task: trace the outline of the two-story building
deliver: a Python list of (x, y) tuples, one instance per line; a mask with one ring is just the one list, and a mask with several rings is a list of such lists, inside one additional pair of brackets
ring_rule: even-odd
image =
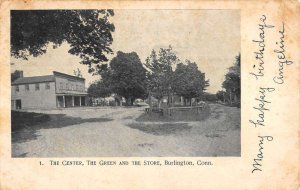
[(85, 90), (85, 79), (70, 75), (54, 71), (53, 70), (53, 75), (40, 76), (30, 77), (22, 77), (22, 76), (13, 82), (11, 88), (11, 109), (44, 109), (63, 108), (68, 107), (83, 106), (87, 105), (87, 94)]

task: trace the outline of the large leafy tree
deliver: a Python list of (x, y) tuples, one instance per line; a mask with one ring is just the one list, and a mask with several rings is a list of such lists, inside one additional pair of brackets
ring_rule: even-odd
[(230, 66), (228, 73), (225, 76), (225, 80), (222, 85), (223, 88), (225, 88), (226, 92), (229, 96), (229, 101), (230, 103), (239, 101), (240, 97), (241, 90), (240, 87), (240, 79), (241, 81), (240, 74), (240, 67), (241, 61), (240, 54), (237, 55), (239, 56), (236, 56), (234, 64), (231, 68)]
[(147, 57), (145, 65), (147, 69), (147, 88), (150, 94), (159, 100), (159, 103), (163, 97), (163, 96), (170, 95), (173, 91), (172, 86), (173, 88), (173, 77), (174, 73), (173, 68), (176, 63), (178, 63), (179, 60), (174, 51), (173, 51), (171, 46), (167, 47), (169, 48), (161, 48), (157, 54), (155, 50), (152, 50), (152, 51), (149, 57)]
[(188, 60), (186, 60), (186, 64), (180, 63), (178, 64), (174, 73), (174, 77), (173, 88), (176, 94), (182, 96), (186, 99), (192, 100), (190, 99), (195, 98), (201, 97), (209, 84), (209, 83), (208, 79), (206, 82), (205, 78), (205, 74), (198, 70), (198, 67), (196, 63)]
[(94, 98), (100, 97), (104, 98), (110, 96), (111, 94), (112, 93), (110, 88), (108, 84), (105, 84), (103, 80), (100, 80), (95, 82), (90, 85), (87, 91), (89, 96), (92, 97), (96, 97)]
[(81, 57), (81, 64), (89, 65), (89, 72), (92, 73), (97, 72), (106, 67), (104, 62), (108, 61), (107, 55), (112, 53), (110, 46), (113, 40), (112, 36), (112, 32), (114, 32), (114, 25), (109, 21), (109, 17), (114, 15), (113, 10), (30, 10), (15, 10), (11, 12), (11, 55), (17, 58), (27, 59), (29, 55), (38, 56), (46, 53), (48, 45), (52, 43), (54, 48), (60, 46), (63, 42), (67, 42), (70, 46), (69, 53)]
[(109, 84), (111, 91), (116, 94), (125, 98), (127, 105), (132, 105), (136, 98), (144, 98), (146, 94), (146, 71), (142, 64), (140, 59), (136, 52), (126, 53), (119, 51), (115, 57), (111, 61), (109, 67), (106, 71), (101, 72), (102, 80), (107, 84)]
[(222, 90), (223, 91), (218, 91), (216, 94), (217, 99), (223, 102), (225, 102), (227, 94), (226, 92)]

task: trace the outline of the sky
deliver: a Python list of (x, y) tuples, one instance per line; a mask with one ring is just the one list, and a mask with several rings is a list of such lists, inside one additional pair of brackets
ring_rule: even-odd
[[(206, 77), (210, 82), (207, 92), (214, 93), (222, 89), (222, 83), (228, 70), (233, 64), (237, 55), (240, 51), (240, 14), (239, 10), (115, 10), (115, 15), (109, 19), (115, 26), (115, 31), (113, 34), (113, 42), (111, 47), (114, 52), (121, 51), (128, 53), (131, 52), (136, 52), (144, 64), (146, 57), (150, 55), (152, 49), (159, 50), (159, 48), (167, 48), (170, 44), (179, 58), (183, 61), (187, 59), (197, 63), (199, 70), (205, 73)], [(23, 70), (25, 76), (32, 76), (51, 75), (53, 70), (73, 75), (73, 70), (80, 69), (86, 81), (86, 88), (93, 81), (99, 79), (99, 76), (93, 76), (87, 72), (88, 66), (79, 64), (80, 58), (68, 53), (69, 45), (65, 43), (57, 49), (53, 49), (49, 46), (47, 53), (38, 57), (31, 57), (27, 60), (11, 58), (11, 71), (18, 70)], [(114, 55), (109, 56), (110, 60)]]

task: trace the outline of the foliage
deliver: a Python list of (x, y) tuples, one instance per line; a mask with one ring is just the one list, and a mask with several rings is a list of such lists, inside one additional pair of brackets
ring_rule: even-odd
[[(160, 101), (164, 96), (168, 95), (169, 99), (171, 94), (176, 94), (185, 98), (191, 99), (192, 98), (201, 96), (206, 89), (207, 86), (209, 86), (209, 81), (205, 79), (205, 74), (200, 72), (196, 63), (186, 60), (186, 63), (181, 63), (175, 52), (173, 51), (170, 45), (167, 49), (161, 48), (158, 54), (153, 49), (149, 57), (147, 57), (145, 65), (147, 69), (147, 88), (149, 93)], [(176, 64), (175, 72), (173, 69)]]
[(100, 81), (97, 81), (93, 83), (89, 86), (88, 91), (87, 91), (89, 96), (92, 97), (103, 97), (103, 98), (107, 97), (111, 95), (111, 91), (110, 87), (106, 84), (105, 84), (103, 80), (98, 80)]
[(152, 51), (149, 57), (147, 57), (146, 61), (145, 66), (147, 69), (147, 88), (150, 93), (151, 91), (151, 95), (160, 100), (163, 96), (169, 94), (172, 87), (173, 79), (173, 70), (172, 68), (179, 60), (176, 55), (172, 50), (172, 49), (171, 45), (167, 48), (160, 48), (160, 49), (157, 56), (156, 50), (152, 50)]
[(109, 22), (109, 17), (114, 15), (113, 10), (30, 10), (13, 10), (11, 13), (11, 55), (17, 58), (27, 59), (31, 55), (36, 57), (45, 53), (49, 44), (52, 43), (54, 48), (60, 46), (63, 42), (67, 42), (70, 46), (69, 53), (81, 57), (81, 64), (89, 65), (89, 72), (92, 73), (103, 69), (105, 66), (104, 62), (108, 61), (106, 55), (112, 53), (110, 46), (113, 40), (112, 33), (115, 29), (113, 24)]
[(218, 100), (217, 96), (215, 95), (217, 94), (206, 93), (206, 91), (203, 95), (203, 100), (206, 101), (214, 102)]
[(188, 99), (198, 97), (202, 95), (204, 90), (208, 85), (208, 81), (205, 81), (205, 74), (198, 70), (198, 67), (196, 63), (188, 60), (186, 60), (186, 64), (180, 63), (178, 64), (174, 73), (174, 80), (173, 87), (176, 94)]
[(76, 69), (78, 70), (73, 70), (74, 77), (75, 76), (80, 78), (84, 78), (83, 77), (79, 68)]
[(116, 94), (125, 98), (127, 105), (132, 105), (135, 99), (140, 98), (144, 98), (146, 94), (146, 71), (141, 62), (136, 52), (126, 53), (119, 51), (116, 56), (112, 59), (110, 63), (110, 67), (105, 71), (101, 72), (101, 75), (104, 82), (109, 85), (112, 92)]
[(16, 70), (12, 73), (11, 74), (11, 82), (13, 82), (22, 76), (22, 72), (24, 72), (20, 70)]
[(218, 91), (216, 94), (217, 99), (223, 102), (228, 98), (228, 96), (227, 92), (226, 92), (222, 90), (223, 91)]
[(223, 88), (225, 88), (227, 94), (229, 94), (229, 99), (230, 103), (232, 103), (232, 99), (236, 102), (240, 97), (241, 90), (240, 87), (240, 79), (241, 81), (240, 74), (240, 66), (241, 62), (240, 57), (240, 53), (237, 57), (236, 55), (234, 66), (230, 67), (228, 72), (225, 76), (225, 80), (222, 85)]

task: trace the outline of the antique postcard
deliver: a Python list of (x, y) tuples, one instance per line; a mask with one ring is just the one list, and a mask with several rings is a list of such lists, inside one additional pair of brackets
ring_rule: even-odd
[(193, 189), (300, 189), (299, 170), (299, 114), (300, 5), (298, 1), (107, 1), (1, 1), (0, 50), (1, 59), (0, 72), (0, 106), (1, 112), (0, 119), (0, 189)]

